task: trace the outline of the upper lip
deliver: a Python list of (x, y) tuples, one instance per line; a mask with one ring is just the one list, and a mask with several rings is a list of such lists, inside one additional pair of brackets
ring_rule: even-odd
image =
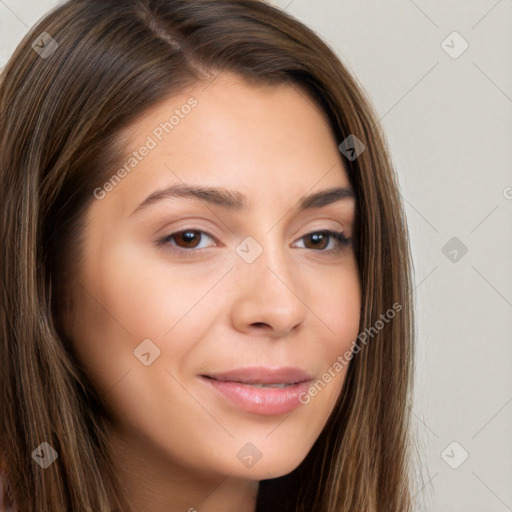
[(260, 367), (246, 367), (229, 370), (228, 371), (205, 374), (201, 376), (214, 379), (220, 381), (230, 381), (248, 384), (293, 384), (311, 380), (312, 376), (307, 372), (297, 367), (284, 367), (272, 368), (258, 366)]

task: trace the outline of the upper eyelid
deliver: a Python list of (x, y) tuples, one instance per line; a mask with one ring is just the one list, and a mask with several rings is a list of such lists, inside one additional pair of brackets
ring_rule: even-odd
[[(307, 228), (307, 231), (303, 234), (308, 234), (314, 231), (332, 230), (333, 231), (343, 231), (343, 233), (351, 232), (353, 225), (353, 219), (351, 215), (349, 218), (314, 219), (312, 222), (321, 226), (314, 225), (313, 227)], [(201, 222), (205, 219), (191, 219), (184, 221), (191, 223), (179, 228), (175, 228), (166, 227), (163, 231), (169, 235), (187, 230), (193, 230), (202, 231), (214, 237), (208, 230), (213, 228), (194, 226), (197, 221)], [(229, 232), (228, 236), (237, 235), (245, 237), (247, 234), (247, 230), (238, 226), (234, 229), (226, 226), (224, 222), (221, 223), (223, 224)], [(181, 219), (176, 222), (179, 222), (184, 219)], [(331, 223), (335, 223), (335, 225), (331, 225)], [(301, 222), (303, 225), (305, 222)]]
[[(169, 232), (159, 239), (164, 241), (174, 235), (185, 232), (190, 231), (195, 231), (199, 232), (204, 235), (206, 235), (215, 241), (219, 239), (206, 230), (201, 228), (191, 227), (186, 227), (184, 228), (176, 229)], [(351, 238), (344, 228), (318, 227), (320, 228), (313, 228), (308, 230), (302, 235), (294, 240), (300, 240), (305, 237), (313, 233), (322, 232), (324, 231), (332, 233), (340, 233), (348, 239)]]

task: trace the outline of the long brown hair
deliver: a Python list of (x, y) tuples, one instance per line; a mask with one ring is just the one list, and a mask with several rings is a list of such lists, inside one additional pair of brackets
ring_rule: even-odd
[[(130, 510), (112, 468), (107, 445), (107, 412), (57, 328), (60, 290), (79, 261), (84, 212), (94, 199), (93, 190), (107, 180), (123, 153), (122, 130), (157, 102), (201, 80), (206, 84), (222, 71), (233, 71), (253, 84), (291, 83), (310, 97), (326, 115), (338, 144), (354, 134), (366, 147), (356, 159), (341, 155), (356, 197), (356, 251), (362, 294), (360, 333), (375, 331), (349, 364), (342, 394), (322, 433), (303, 462), (289, 475), (260, 482), (257, 509), (262, 511), (343, 512), (409, 512), (411, 508), (409, 415), (412, 397), (414, 346), (410, 252), (405, 217), (386, 143), (368, 98), (332, 50), (312, 31), (291, 16), (263, 2), (252, 0), (69, 0), (45, 16), (21, 42), (0, 77), (1, 262), (0, 359), (0, 467), (6, 471), (9, 496), (20, 511), (97, 511)], [(43, 442), (48, 442), (60, 456), (44, 473), (30, 455)], [(382, 315), (398, 304), (395, 318), (383, 324)], [(43, 36), (38, 47), (32, 44)]]

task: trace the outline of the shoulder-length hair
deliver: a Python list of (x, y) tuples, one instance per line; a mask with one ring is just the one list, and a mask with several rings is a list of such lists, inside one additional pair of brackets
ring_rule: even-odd
[[(287, 476), (260, 482), (257, 511), (348, 512), (409, 512), (411, 508), (409, 415), (412, 397), (414, 324), (411, 291), (412, 266), (404, 212), (386, 141), (368, 98), (335, 53), (312, 31), (291, 16), (263, 2), (247, 0), (69, 0), (46, 15), (21, 42), (1, 75), (0, 84), (1, 273), (0, 350), (0, 465), (8, 476), (5, 500), (12, 499), (20, 510), (44, 512), (129, 510), (107, 452), (107, 412), (60, 333), (58, 318), (61, 285), (69, 278), (68, 270), (79, 260), (85, 210), (94, 198), (93, 190), (104, 183), (125, 149), (120, 141), (122, 130), (156, 103), (203, 79), (205, 83), (224, 71), (233, 71), (254, 85), (292, 84), (308, 95), (323, 111), (338, 144), (354, 134), (366, 148), (356, 159), (339, 151), (356, 197), (355, 249), (362, 292), (360, 332), (372, 335), (350, 362), (340, 398), (319, 438), (301, 464)], [(43, 473), (30, 454), (45, 440), (60, 454), (57, 460)], [(383, 323), (382, 317), (392, 309), (394, 318)]]

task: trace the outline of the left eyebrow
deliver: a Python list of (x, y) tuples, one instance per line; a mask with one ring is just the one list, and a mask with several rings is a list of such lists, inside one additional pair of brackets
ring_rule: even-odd
[[(227, 189), (196, 185), (180, 184), (175, 184), (164, 189), (158, 190), (150, 194), (129, 216), (155, 203), (165, 199), (182, 198), (194, 198), (206, 201), (214, 205), (219, 206), (232, 211), (246, 211), (248, 203), (247, 196), (237, 191)], [(336, 187), (309, 194), (301, 198), (298, 208), (299, 211), (316, 208), (321, 208), (345, 199), (354, 198), (354, 193), (350, 188), (340, 187)]]

